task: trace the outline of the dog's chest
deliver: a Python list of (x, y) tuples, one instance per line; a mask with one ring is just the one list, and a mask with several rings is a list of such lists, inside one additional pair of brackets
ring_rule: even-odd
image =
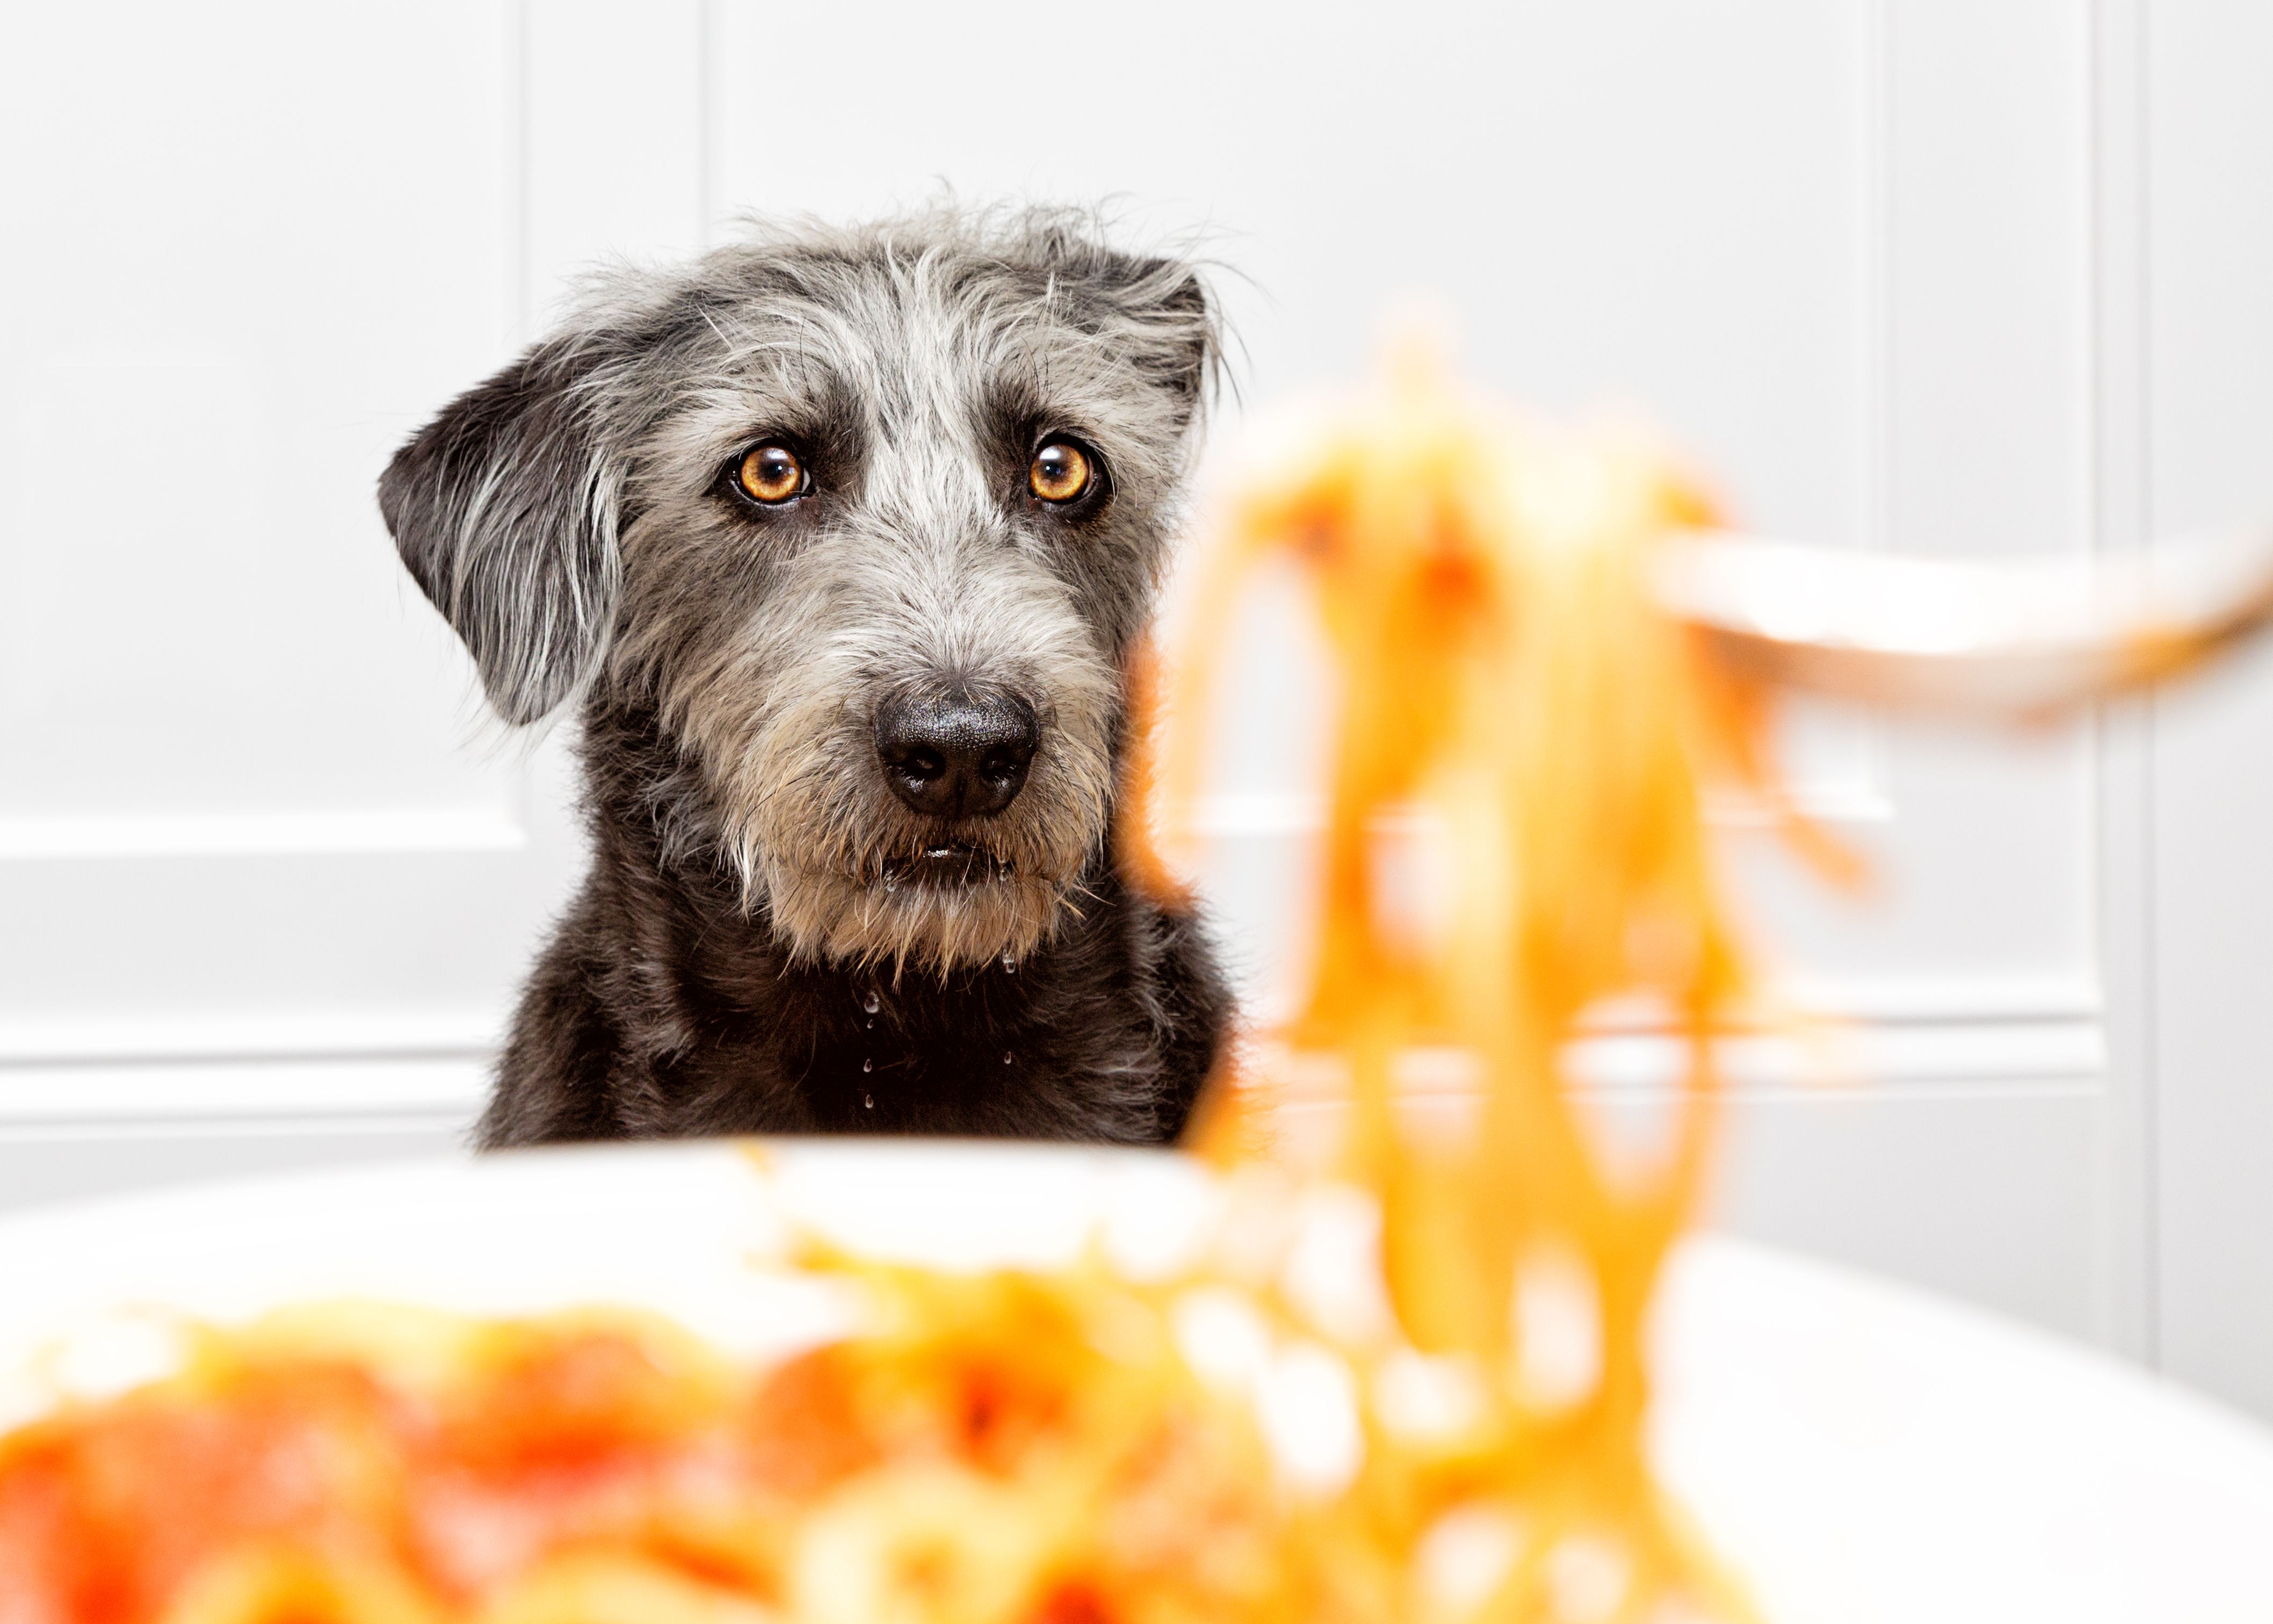
[(845, 973), (817, 975), (784, 1002), (773, 1051), (784, 1082), (793, 1090), (810, 1127), (825, 1131), (903, 1133), (1051, 1133), (1096, 1069), (1092, 1052), (1121, 1023), (1094, 1007), (1069, 1020), (1068, 1000), (1038, 966), (1021, 974), (998, 966), (943, 984)]

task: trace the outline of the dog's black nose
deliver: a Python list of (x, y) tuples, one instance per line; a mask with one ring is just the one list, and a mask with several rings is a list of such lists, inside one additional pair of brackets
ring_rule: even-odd
[(1021, 791), (1039, 739), (1039, 727), (1031, 707), (1014, 699), (956, 697), (937, 701), (907, 699), (891, 701), (878, 711), (874, 726), (876, 746), (888, 783), (904, 803), (919, 813), (943, 818), (993, 816), (1006, 808)]

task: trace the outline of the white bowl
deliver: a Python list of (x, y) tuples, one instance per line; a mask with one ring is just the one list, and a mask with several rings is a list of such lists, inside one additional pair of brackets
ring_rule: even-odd
[[(1661, 1471), (1752, 1584), (1774, 1623), (2273, 1620), (2273, 1439), (2253, 1425), (2087, 1350), (1906, 1289), (1723, 1239), (1703, 1238), (1676, 1255), (1660, 1310), (1654, 1448)], [(145, 1306), (231, 1322), (284, 1302), (349, 1295), (504, 1314), (601, 1300), (660, 1309), (725, 1346), (759, 1355), (829, 1335), (842, 1309), (825, 1286), (751, 1266), (798, 1219), (865, 1251), (951, 1267), (1062, 1261), (1101, 1227), (1111, 1254), (1133, 1270), (1159, 1266), (1208, 1216), (1213, 1186), (1195, 1165), (1167, 1154), (915, 1141), (773, 1142), (761, 1177), (745, 1147), (711, 1143), (518, 1153), (478, 1163), (414, 1163), (199, 1188), (34, 1213), (0, 1222), (0, 1415), (12, 1419), (51, 1399), (54, 1375), (96, 1392), (150, 1374), (161, 1344), (133, 1334)]]

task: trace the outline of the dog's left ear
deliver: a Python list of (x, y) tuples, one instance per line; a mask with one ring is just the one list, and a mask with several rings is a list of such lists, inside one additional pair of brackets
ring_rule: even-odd
[(1170, 383), (1186, 403), (1187, 421), (1201, 408), (1219, 375), (1223, 359), (1222, 331), (1215, 305), (1199, 270), (1185, 263), (1163, 262), (1171, 273), (1162, 308), (1172, 323), (1173, 363)]
[(1178, 401), (1179, 428), (1188, 426), (1201, 410), (1221, 370), (1223, 346), (1220, 319), (1200, 269), (1192, 264), (1177, 258), (1110, 254), (1103, 268), (1104, 294), (1114, 311), (1115, 333), (1138, 366)]
[(593, 404), (591, 348), (564, 336), (541, 343), (487, 381), (463, 394), (397, 452), (379, 483), (379, 505), (406, 567), (472, 653), (491, 705), (507, 722), (534, 722), (559, 706), (591, 667), (605, 643), (619, 584), (618, 511), (621, 479)]

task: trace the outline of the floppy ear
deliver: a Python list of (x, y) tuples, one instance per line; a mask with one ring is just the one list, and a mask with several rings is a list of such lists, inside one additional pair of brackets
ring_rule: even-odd
[(1220, 318), (1198, 267), (1183, 260), (1156, 258), (1123, 260), (1125, 280), (1119, 291), (1136, 342), (1132, 348), (1147, 372), (1180, 402), (1181, 426), (1187, 426), (1200, 414), (1223, 365), (1223, 334)]
[(1197, 413), (1223, 371), (1223, 322), (1197, 267), (1164, 258), (1166, 281), (1159, 303), (1161, 323), (1168, 331), (1168, 385), (1187, 404), (1187, 423)]
[(618, 504), (621, 476), (607, 453), (586, 385), (590, 369), (568, 343), (554, 341), (538, 346), (494, 377), (461, 396), (397, 453), (379, 481), (379, 504), (404, 564), (472, 653), (491, 705), (508, 722), (530, 723), (558, 707), (590, 668), (606, 641), (619, 582)]
[(1130, 359), (1148, 380), (1169, 393), (1180, 433), (1199, 415), (1223, 367), (1222, 323), (1198, 265), (1181, 258), (1126, 252), (1104, 245), (1089, 219), (1069, 211), (1044, 210), (1033, 220), (1030, 241), (1054, 293), (1071, 296), (1072, 315)]

